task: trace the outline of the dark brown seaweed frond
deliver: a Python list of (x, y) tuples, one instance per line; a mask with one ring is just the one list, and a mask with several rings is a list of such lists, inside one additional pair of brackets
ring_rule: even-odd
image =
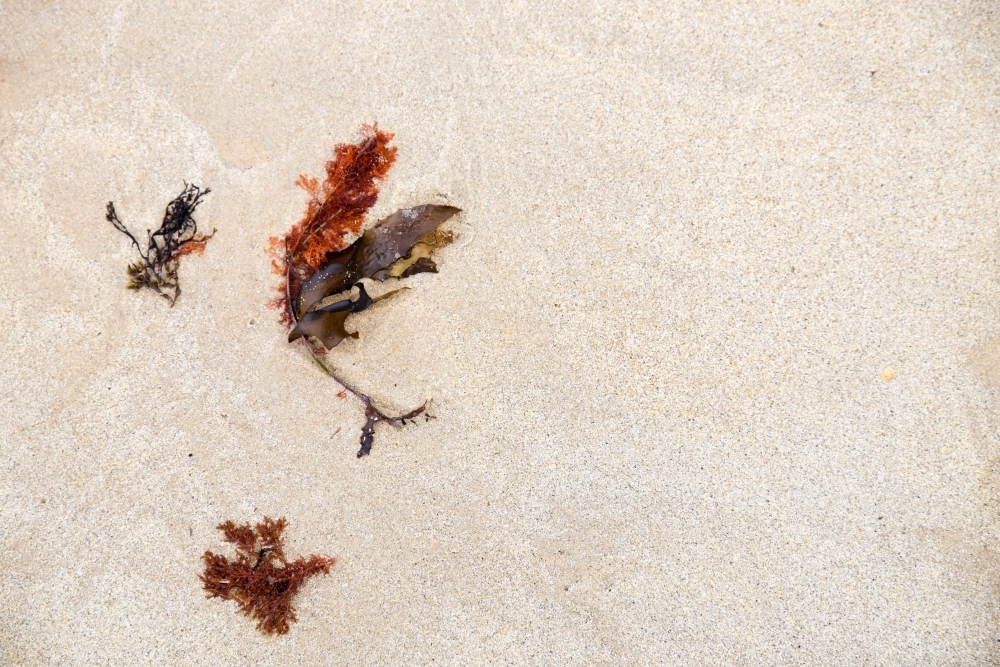
[(230, 520), (216, 527), (225, 534), (224, 540), (235, 545), (237, 554), (234, 560), (210, 551), (204, 553), (205, 570), (200, 578), (209, 597), (236, 601), (242, 614), (257, 620), (257, 628), (266, 634), (285, 634), (296, 617), (292, 601), (305, 579), (321, 572), (327, 574), (336, 559), (314, 555), (289, 562), (285, 557), (281, 535), (288, 523), (284, 518), (276, 520), (266, 517), (252, 529), (250, 524), (236, 525)]
[(130, 264), (128, 268), (129, 281), (127, 285), (130, 289), (150, 288), (168, 300), (172, 307), (180, 293), (178, 275), (179, 259), (187, 254), (203, 252), (207, 241), (215, 234), (200, 234), (192, 214), (210, 189), (201, 190), (197, 185), (185, 183), (185, 190), (167, 205), (161, 225), (154, 233), (147, 232), (147, 246), (145, 251), (136, 238), (119, 219), (113, 203), (109, 201), (107, 205), (106, 219), (119, 231), (128, 237), (139, 252), (141, 260)]

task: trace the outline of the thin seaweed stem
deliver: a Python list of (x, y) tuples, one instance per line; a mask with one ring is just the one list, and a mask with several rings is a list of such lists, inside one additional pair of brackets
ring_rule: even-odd
[[(331, 366), (327, 365), (306, 337), (302, 337), (300, 341), (317, 365), (329, 376), (357, 399), (364, 404), (367, 421), (366, 425), (363, 429), (360, 442), (361, 446), (357, 455), (360, 458), (369, 454), (372, 444), (374, 423), (381, 421), (399, 430), (405, 425), (405, 420), (414, 418), (426, 412), (429, 401), (425, 401), (422, 405), (404, 414), (394, 416), (387, 413), (375, 406), (371, 397), (340, 376)], [(298, 318), (293, 307), (289, 309), (293, 322), (297, 324)], [(291, 281), (286, 278), (286, 285)]]

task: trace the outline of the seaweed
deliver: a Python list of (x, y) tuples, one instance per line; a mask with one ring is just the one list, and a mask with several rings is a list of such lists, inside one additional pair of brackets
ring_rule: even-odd
[[(282, 277), (278, 297), (268, 304), (280, 311), (280, 320), (289, 329), (288, 342), (302, 341), (319, 367), (364, 404), (366, 420), (360, 439), (359, 458), (370, 453), (374, 435), (374, 425), (380, 421), (399, 428), (420, 414), (426, 415), (428, 402), (402, 415), (390, 415), (375, 406), (371, 397), (345, 381), (322, 357), (347, 338), (359, 338), (345, 327), (348, 316), (366, 311), (371, 305), (402, 290), (394, 290), (375, 298), (369, 296), (362, 280), (404, 279), (421, 272), (438, 272), (431, 253), (452, 241), (452, 234), (438, 227), (461, 210), (456, 207), (430, 204), (399, 210), (360, 234), (367, 213), (377, 200), (379, 183), (385, 179), (396, 157), (396, 148), (390, 145), (393, 135), (372, 125), (362, 127), (362, 139), (354, 144), (341, 144), (335, 148), (334, 159), (326, 163), (326, 177), (321, 186), (315, 178), (300, 176), (296, 183), (311, 195), (304, 216), (286, 234), (270, 238), (268, 246), (274, 272)], [(358, 298), (350, 298), (351, 290), (358, 289)]]
[(294, 561), (288, 561), (283, 550), (282, 533), (288, 524), (285, 518), (275, 520), (266, 517), (252, 529), (249, 523), (240, 526), (228, 521), (216, 527), (225, 534), (224, 541), (236, 545), (235, 561), (207, 550), (203, 556), (206, 568), (200, 578), (209, 597), (236, 601), (242, 614), (257, 620), (257, 628), (265, 634), (286, 634), (290, 623), (297, 620), (292, 601), (305, 579), (321, 572), (327, 574), (335, 562), (334, 558), (312, 555), (307, 558), (300, 557)]
[(214, 228), (211, 234), (200, 234), (192, 214), (210, 189), (201, 190), (197, 185), (185, 183), (185, 189), (167, 205), (161, 225), (154, 233), (147, 230), (147, 245), (145, 252), (138, 241), (119, 218), (112, 201), (107, 202), (106, 218), (119, 231), (128, 237), (139, 252), (141, 260), (130, 264), (127, 270), (129, 277), (127, 288), (137, 290), (146, 286), (162, 296), (173, 306), (181, 292), (178, 275), (179, 259), (190, 253), (202, 253), (208, 241), (215, 233)]
[(337, 254), (350, 246), (347, 237), (358, 234), (368, 211), (377, 201), (378, 183), (384, 179), (395, 160), (396, 148), (389, 145), (394, 136), (373, 126), (362, 127), (363, 139), (355, 144), (340, 144), (335, 149), (334, 159), (326, 163), (326, 177), (321, 186), (315, 178), (300, 175), (296, 184), (307, 191), (309, 198), (304, 216), (286, 234), (269, 239), (268, 252), (272, 255), (272, 269), (285, 280), (280, 288), (283, 296), (270, 303), (282, 310), (282, 322), (292, 327), (297, 319), (291, 309), (303, 282), (331, 263), (335, 263)]

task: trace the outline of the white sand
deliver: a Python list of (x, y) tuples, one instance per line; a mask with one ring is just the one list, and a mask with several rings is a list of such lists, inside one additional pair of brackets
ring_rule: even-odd
[[(1000, 237), (1000, 16), (988, 2), (861, 5), (622, 3), (293, 3), (4, 2), (0, 6), (0, 544), (0, 664), (338, 665), (347, 664), (983, 665), (1000, 661), (1000, 514)], [(360, 123), (373, 120), (396, 133), (400, 156), (373, 217), (425, 201), (458, 204), (457, 243), (441, 253), (441, 274), (416, 277), (412, 291), (352, 319), (363, 337), (335, 349), (331, 362), (397, 409), (433, 397), (436, 420), (399, 433), (379, 429), (372, 457), (355, 459), (362, 410), (291, 345), (265, 303), (275, 282), (262, 246), (300, 217), (306, 197), (292, 184), (299, 173), (319, 174), (335, 143), (355, 140)], [(310, 580), (298, 600), (299, 622), (281, 638), (263, 636), (228, 603), (205, 599), (197, 579), (204, 550), (222, 548), (215, 524), (266, 515), (289, 518), (289, 552), (337, 556), (331, 575)], [(218, 233), (203, 256), (184, 260), (178, 306), (123, 289), (131, 248), (102, 218), (109, 198), (133, 229), (155, 226), (185, 178), (214, 190), (196, 217)]]

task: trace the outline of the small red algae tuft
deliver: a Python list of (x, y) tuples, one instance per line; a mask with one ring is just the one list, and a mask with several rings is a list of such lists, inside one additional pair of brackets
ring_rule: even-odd
[(200, 577), (210, 598), (217, 597), (238, 602), (240, 613), (256, 619), (258, 629), (267, 634), (285, 634), (296, 617), (292, 601), (305, 579), (321, 572), (325, 574), (335, 562), (333, 558), (311, 555), (308, 559), (300, 557), (290, 563), (284, 555), (281, 535), (288, 522), (283, 518), (276, 520), (266, 517), (252, 529), (250, 524), (236, 525), (231, 520), (217, 526), (225, 535), (224, 541), (236, 545), (236, 558), (231, 560), (225, 556), (206, 551), (204, 555), (205, 571)]

